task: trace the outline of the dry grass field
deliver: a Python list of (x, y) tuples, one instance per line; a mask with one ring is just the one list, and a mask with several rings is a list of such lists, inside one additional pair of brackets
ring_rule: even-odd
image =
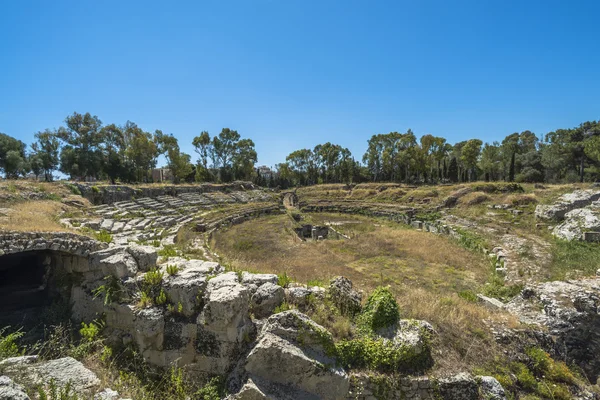
[(301, 241), (293, 231), (295, 223), (288, 215), (265, 217), (218, 231), (212, 241), (213, 248), (231, 268), (281, 274), (285, 272), (295, 281), (311, 284), (327, 284), (330, 278), (339, 275), (346, 276), (367, 293), (377, 286), (390, 285), (401, 307), (403, 317), (422, 319), (432, 322), (439, 334), (435, 348), (436, 368), (443, 371), (458, 367), (469, 369), (481, 366), (482, 354), (488, 360), (493, 360), (496, 350), (488, 325), (501, 321), (514, 325), (515, 321), (505, 313), (493, 312), (461, 294), (481, 291), (492, 270), (487, 259), (462, 247), (451, 239), (411, 229), (385, 221), (366, 217), (335, 214), (307, 214), (303, 222), (318, 224), (333, 222), (338, 230), (352, 238), (348, 240)]

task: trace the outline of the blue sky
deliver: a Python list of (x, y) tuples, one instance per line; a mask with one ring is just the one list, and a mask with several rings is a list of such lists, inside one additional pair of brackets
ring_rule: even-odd
[(294, 150), (330, 141), (347, 147), (360, 159), (372, 134), (411, 129), (419, 136), (428, 133), (446, 137), (451, 143), (475, 137), (487, 141), (500, 140), (509, 133), (529, 129), (540, 135), (557, 128), (577, 126), (582, 121), (600, 119), (600, 29), (595, 21), (600, 13), (599, 1), (327, 1), (292, 0), (198, 1), (0, 1), (0, 131), (30, 143), (36, 131), (60, 126), (73, 111), (97, 114), (104, 123), (133, 121), (146, 130), (161, 129), (178, 137), (183, 150), (193, 155), (191, 139), (204, 129), (215, 135), (227, 126), (254, 140), (261, 164), (274, 165)]

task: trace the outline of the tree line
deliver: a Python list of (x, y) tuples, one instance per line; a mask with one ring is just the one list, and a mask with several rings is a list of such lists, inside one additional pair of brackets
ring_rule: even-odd
[(133, 122), (128, 121), (123, 125), (112, 124), (104, 125), (99, 118), (88, 113), (80, 114), (76, 112), (65, 119), (65, 125), (53, 130), (48, 129), (36, 133), (34, 143), (28, 148), (26, 143), (0, 132), (0, 168), (7, 178), (15, 178), (31, 173), (48, 181), (52, 181), (54, 172), (59, 171), (75, 180), (106, 179), (112, 182), (152, 182), (151, 170), (156, 167), (159, 156), (163, 156), (175, 182), (213, 181), (223, 182), (252, 179), (257, 156), (252, 139), (242, 139), (237, 131), (225, 128), (217, 135), (211, 138), (208, 132), (203, 132), (193, 140), (193, 144), (201, 159), (194, 165), (190, 155), (181, 151), (177, 137), (157, 129), (152, 133), (143, 130)]
[(451, 144), (444, 138), (427, 134), (418, 138), (410, 129), (404, 133), (394, 132), (372, 135), (367, 142), (367, 149), (360, 161), (355, 159), (348, 148), (328, 142), (309, 149), (299, 149), (289, 154), (283, 163), (277, 164), (272, 172), (256, 169), (257, 155), (253, 141), (228, 128), (223, 128), (219, 134), (212, 137), (204, 130), (191, 141), (198, 158), (193, 163), (191, 155), (182, 152), (176, 136), (157, 130), (150, 134), (128, 120), (124, 125), (110, 124), (104, 125), (96, 115), (75, 113), (66, 117), (64, 126), (54, 130), (46, 129), (35, 134), (35, 142), (28, 146), (16, 138), (0, 133), (0, 169), (8, 179), (31, 174), (50, 182), (55, 172), (60, 171), (75, 180), (104, 179), (114, 182), (152, 182), (151, 170), (156, 167), (158, 158), (163, 155), (174, 182), (229, 182), (235, 180), (251, 180), (263, 186), (287, 188), (293, 186), (323, 183), (398, 182), (411, 183), (431, 183), (485, 181), (547, 182), (552, 183), (594, 181), (600, 179), (600, 122), (594, 121), (585, 122), (574, 128), (558, 129), (539, 138), (529, 130), (509, 134), (500, 142), (485, 143), (476, 138)]

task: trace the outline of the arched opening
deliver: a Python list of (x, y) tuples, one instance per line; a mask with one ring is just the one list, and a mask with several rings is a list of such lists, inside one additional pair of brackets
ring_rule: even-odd
[(50, 250), (40, 250), (15, 253), (0, 256), (0, 326), (5, 326), (31, 328), (38, 325), (51, 322), (48, 318), (57, 314), (56, 310), (59, 302), (62, 306), (60, 316), (69, 315), (71, 280), (67, 278), (66, 272), (73, 263), (83, 261), (88, 262), (81, 257)]
[(41, 307), (46, 301), (48, 280), (51, 262), (51, 257), (47, 252), (37, 251), (25, 252), (5, 255), (0, 257), (0, 303), (3, 311), (12, 311), (20, 309), (35, 307)]

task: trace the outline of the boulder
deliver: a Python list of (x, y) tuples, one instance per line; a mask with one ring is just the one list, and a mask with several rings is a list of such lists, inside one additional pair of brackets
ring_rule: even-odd
[(245, 285), (255, 285), (258, 287), (266, 283), (277, 284), (278, 282), (278, 276), (274, 274), (257, 274), (246, 272), (242, 272), (242, 276), (241, 283)]
[(600, 352), (600, 279), (596, 278), (565, 281), (554, 281), (529, 285), (506, 305), (506, 309), (517, 316), (524, 323), (540, 327), (539, 332), (545, 332), (552, 336), (551, 348), (542, 345), (547, 351), (551, 352), (569, 364), (574, 363), (580, 366), (584, 370), (587, 377), (594, 382), (600, 377), (600, 360), (597, 356)]
[(179, 263), (169, 263), (178, 267), (179, 271), (177, 274), (170, 276), (166, 273), (163, 283), (163, 287), (171, 302), (177, 306), (180, 302), (182, 306), (182, 313), (186, 316), (191, 316), (202, 308), (203, 295), (207, 288), (209, 277), (222, 272), (223, 268), (217, 263), (198, 260), (192, 260)]
[(0, 376), (0, 400), (30, 400), (30, 397), (26, 393), (23, 387), (15, 383), (7, 376)]
[(80, 362), (70, 357), (41, 362), (34, 362), (34, 359), (30, 358), (19, 357), (11, 360), (3, 369), (8, 376), (18, 377), (20, 381), (29, 386), (34, 387), (39, 385), (46, 386), (53, 380), (58, 387), (64, 387), (69, 383), (73, 392), (81, 396), (85, 396), (91, 393), (100, 385), (100, 381), (97, 376)]
[(134, 245), (136, 244), (128, 246), (127, 250), (133, 257), (136, 261), (139, 270), (144, 272), (148, 271), (156, 266), (158, 255), (155, 247), (150, 246)]
[(284, 290), (281, 286), (268, 282), (261, 285), (251, 297), (251, 308), (256, 318), (263, 318), (272, 314), (276, 307), (280, 306), (284, 300)]
[(568, 212), (564, 215), (565, 220), (554, 228), (553, 235), (564, 240), (583, 240), (585, 231), (596, 231), (600, 230), (600, 213), (596, 210), (589, 208), (580, 208)]
[(116, 400), (120, 399), (119, 393), (118, 392), (108, 388), (107, 388), (102, 391), (94, 395), (94, 400)]
[(331, 335), (322, 327), (311, 320), (305, 315), (294, 310), (275, 314), (268, 318), (261, 331), (257, 343), (247, 356), (245, 370), (251, 377), (255, 377), (272, 385), (285, 385), (290, 391), (306, 394), (297, 398), (343, 399), (347, 396), (349, 388), (349, 378), (342, 368), (335, 367), (336, 362), (331, 353), (333, 342)]
[(477, 378), (480, 383), (480, 393), (484, 399), (495, 400), (506, 400), (506, 396), (505, 391), (501, 384), (500, 384), (496, 378), (489, 376), (482, 376)]
[(459, 373), (459, 374), (445, 378), (439, 379), (438, 384), (439, 392), (443, 400), (478, 400), (479, 398), (477, 381), (473, 377), (466, 373)]
[(286, 301), (290, 304), (296, 305), (297, 307), (302, 308), (308, 305), (309, 297), (311, 295), (311, 291), (305, 287), (298, 286), (294, 287), (290, 287), (285, 289), (285, 293)]
[(563, 195), (554, 203), (549, 205), (538, 205), (535, 210), (535, 215), (537, 219), (559, 221), (563, 220), (566, 214), (570, 211), (578, 208), (582, 208), (591, 204), (591, 203), (600, 199), (600, 190), (575, 190), (574, 192)]
[(339, 276), (331, 280), (329, 288), (329, 297), (343, 315), (352, 316), (360, 312), (361, 308), (361, 303), (362, 297), (360, 293), (354, 290), (352, 282), (347, 278)]

